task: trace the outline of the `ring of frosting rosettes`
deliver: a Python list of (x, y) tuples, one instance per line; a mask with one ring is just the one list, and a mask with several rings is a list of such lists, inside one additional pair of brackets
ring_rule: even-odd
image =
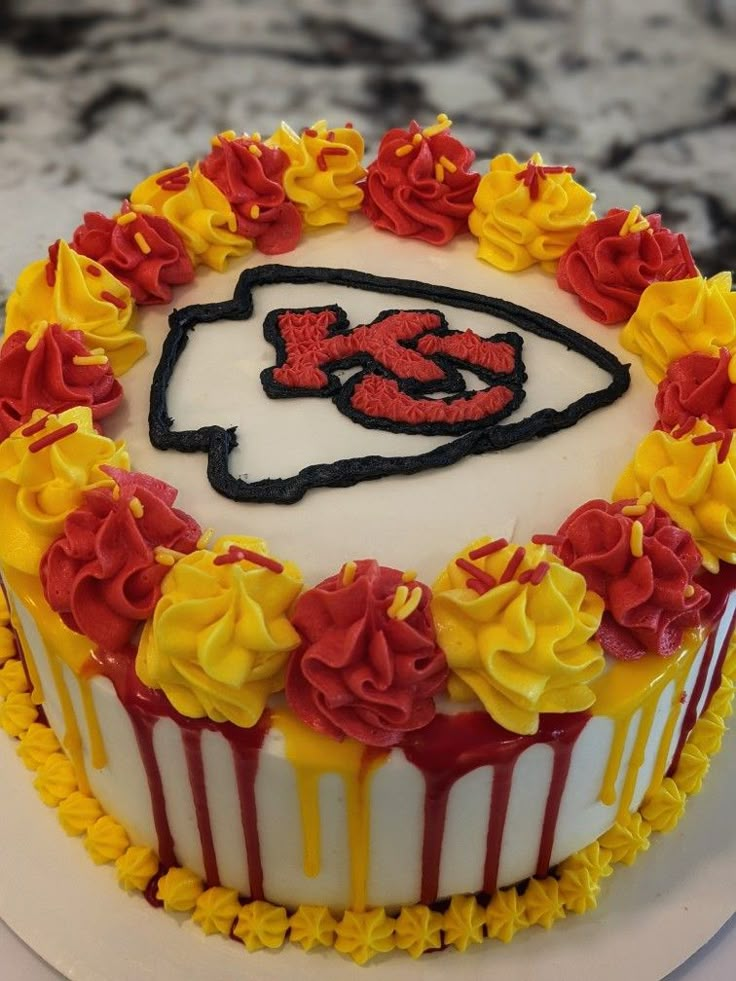
[[(440, 697), (480, 702), (500, 725), (517, 733), (535, 733), (541, 714), (586, 711), (592, 704), (604, 657), (668, 656), (707, 616), (707, 574), (736, 559), (736, 455), (731, 438), (736, 416), (736, 298), (726, 272), (706, 280), (698, 274), (683, 236), (662, 227), (659, 216), (615, 209), (596, 221), (592, 194), (574, 179), (574, 168), (500, 154), (483, 177), (470, 170), (475, 154), (450, 134), (450, 120), (442, 113), (435, 124), (388, 131), (373, 163), (363, 168), (363, 138), (350, 124), (333, 129), (321, 121), (297, 134), (284, 124), (272, 135), (219, 133), (202, 162), (170, 167), (140, 182), (113, 217), (89, 213), (70, 238), (24, 270), (8, 303), (0, 366), (0, 502), (4, 517), (0, 559), (7, 567), (41, 578), (46, 600), (68, 627), (107, 649), (133, 651), (142, 683), (161, 688), (179, 712), (252, 727), (272, 694), (283, 690), (295, 714), (322, 733), (387, 748), (430, 723)], [(510, 272), (538, 263), (579, 299), (588, 315), (605, 323), (626, 321), (621, 343), (641, 357), (657, 391), (658, 427), (645, 437), (613, 490), (613, 502), (591, 501), (576, 509), (555, 534), (539, 535), (525, 547), (489, 538), (472, 543), (451, 561), (431, 589), (414, 576), (361, 558), (305, 592), (297, 567), (272, 557), (261, 540), (232, 536), (211, 545), (195, 520), (174, 507), (176, 490), (148, 475), (130, 472), (126, 449), (100, 433), (100, 422), (118, 406), (123, 392), (118, 379), (145, 353), (145, 340), (133, 327), (135, 304), (170, 303), (173, 288), (191, 280), (199, 264), (222, 270), (230, 257), (289, 251), (310, 228), (343, 223), (359, 209), (382, 231), (441, 245), (468, 231), (478, 239), (478, 258)]]

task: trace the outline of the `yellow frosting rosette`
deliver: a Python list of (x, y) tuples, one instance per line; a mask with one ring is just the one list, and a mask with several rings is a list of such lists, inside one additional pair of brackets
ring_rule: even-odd
[(86, 345), (92, 350), (101, 349), (107, 356), (115, 375), (122, 375), (146, 352), (146, 343), (143, 337), (129, 327), (134, 305), (129, 289), (108, 272), (102, 265), (74, 251), (61, 239), (51, 250), (52, 256), (49, 260), (39, 260), (26, 267), (18, 279), (15, 290), (8, 299), (5, 332), (6, 337), (20, 330), (33, 334), (46, 328), (49, 323), (59, 323), (64, 329), (83, 331)]
[(178, 559), (161, 584), (161, 597), (142, 635), (136, 659), (136, 671), (143, 684), (162, 690), (176, 710), (190, 718), (208, 717), (216, 722), (228, 721), (245, 728), (257, 724), (270, 694), (283, 689), (288, 655), (301, 641), (286, 615), (302, 587), (302, 577), (295, 564), (278, 562), (270, 557), (263, 540), (243, 536), (218, 539), (213, 550), (199, 550)]
[(53, 540), (61, 534), (66, 516), (80, 505), (85, 491), (114, 484), (114, 480), (102, 469), (105, 465), (126, 470), (130, 467), (124, 443), (112, 440), (95, 432), (91, 411), (88, 407), (78, 407), (56, 415), (36, 410), (30, 421), (20, 427), (0, 444), (0, 512), (2, 516), (0, 536), (0, 561), (22, 572), (37, 575), (42, 556)]
[(299, 209), (306, 225), (316, 227), (347, 222), (349, 213), (359, 209), (363, 200), (363, 191), (357, 184), (365, 178), (366, 172), (361, 163), (364, 151), (364, 141), (359, 132), (350, 127), (329, 128), (323, 119), (304, 131), (300, 137), (284, 123), (266, 142), (283, 149), (291, 162), (284, 175), (284, 186), (287, 196)]
[(719, 560), (736, 563), (736, 447), (729, 433), (718, 433), (707, 421), (699, 420), (686, 436), (679, 439), (664, 431), (653, 430), (640, 442), (631, 461), (619, 478), (614, 489), (614, 500), (638, 497), (646, 491), (651, 492), (655, 503), (667, 511), (674, 522), (691, 533), (702, 554), (703, 564), (709, 572), (718, 572)]
[(736, 352), (736, 293), (731, 292), (732, 276), (730, 272), (722, 272), (708, 279), (699, 276), (673, 281), (664, 281), (651, 284), (644, 292), (634, 313), (623, 329), (620, 337), (623, 347), (642, 358), (644, 368), (652, 381), (657, 384), (662, 380), (671, 362), (692, 352), (698, 352), (717, 357), (723, 347)]
[(511, 153), (497, 155), (490, 163), (489, 172), (482, 177), (474, 198), (474, 207), (469, 217), (469, 230), (479, 239), (478, 257), (498, 268), (510, 272), (521, 271), (538, 262), (546, 272), (554, 272), (559, 258), (575, 240), (580, 229), (595, 218), (592, 208), (596, 196), (574, 180), (572, 175), (574, 168), (546, 167), (537, 152), (526, 162), (519, 162)]
[(247, 255), (254, 246), (251, 240), (237, 233), (237, 219), (226, 197), (214, 183), (204, 176), (197, 165), (192, 171), (186, 163), (176, 168), (171, 168), (152, 175), (137, 185), (130, 195), (132, 207), (150, 207), (156, 215), (166, 218), (181, 237), (193, 263), (203, 263), (218, 271), (223, 271), (228, 258)]
[(596, 700), (590, 683), (604, 670), (602, 649), (594, 637), (603, 614), (603, 599), (588, 590), (583, 577), (565, 566), (543, 546), (529, 544), (524, 547), (484, 538), (472, 543), (449, 564), (433, 586), (432, 610), (439, 644), (446, 656), (451, 671), (448, 688), (451, 699), (459, 701), (480, 700), (488, 713), (505, 729), (522, 734), (534, 734), (538, 730), (540, 712), (565, 713), (587, 710)]

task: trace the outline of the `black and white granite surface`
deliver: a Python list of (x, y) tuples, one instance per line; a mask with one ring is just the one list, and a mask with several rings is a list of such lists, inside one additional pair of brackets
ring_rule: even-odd
[(441, 110), (451, 114), (457, 135), (477, 150), (481, 170), (491, 155), (503, 149), (525, 156), (538, 148), (548, 162), (577, 164), (580, 178), (599, 195), (599, 213), (614, 205), (662, 211), (669, 226), (685, 232), (703, 273), (736, 266), (736, 0), (300, 0), (171, 0), (157, 3), (135, 0), (0, 0), (0, 305), (25, 264), (42, 255), (52, 239), (70, 234), (85, 210), (114, 211), (121, 198), (147, 173), (206, 153), (212, 133), (224, 128), (270, 131), (283, 118), (298, 128), (324, 116), (337, 123), (350, 118), (366, 137), (370, 157), (384, 128), (417, 119), (427, 123)]

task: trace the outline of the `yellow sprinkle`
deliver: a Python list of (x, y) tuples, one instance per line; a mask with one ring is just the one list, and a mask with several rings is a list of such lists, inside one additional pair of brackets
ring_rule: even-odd
[(452, 122), (445, 113), (441, 113), (436, 117), (437, 121), (435, 125), (427, 127), (422, 130), (423, 135), (427, 137), (431, 137), (443, 131), (451, 126)]
[(197, 540), (196, 547), (198, 549), (204, 549), (209, 543), (214, 534), (214, 528), (206, 528), (203, 532), (199, 539)]
[(449, 159), (446, 156), (442, 155), (439, 159), (440, 164), (449, 172), (452, 173), (456, 172), (457, 166)]
[(97, 356), (101, 355), (105, 355), (105, 350), (101, 347), (97, 347), (90, 350), (90, 354)]
[(642, 557), (643, 553), (643, 527), (640, 521), (637, 520), (633, 522), (631, 529), (630, 544), (631, 552), (634, 557)]
[(146, 255), (150, 254), (152, 250), (145, 238), (139, 231), (134, 234), (134, 240), (143, 254)]
[(406, 604), (409, 597), (409, 591), (406, 585), (403, 584), (397, 587), (393, 600), (387, 611), (387, 615), (393, 619), (397, 618), (400, 610)]
[(632, 207), (625, 219), (623, 224), (619, 232), (619, 236), (623, 237), (631, 233), (644, 231), (650, 228), (649, 223), (646, 218), (642, 217), (641, 207), (637, 205)]
[(214, 136), (211, 141), (211, 145), (214, 147), (220, 147), (223, 141), (229, 142), (237, 138), (237, 135), (234, 130), (227, 130), (229, 131), (224, 131)]
[(117, 215), (116, 220), (117, 224), (121, 225), (125, 225), (129, 224), (133, 222), (137, 219), (137, 215), (134, 211), (130, 211), (125, 213)]
[(641, 504), (635, 504), (633, 505), (628, 505), (622, 508), (621, 513), (626, 516), (633, 517), (638, 517), (642, 515), (646, 512), (646, 507)]
[(402, 576), (402, 582), (407, 584), (411, 582), (416, 580), (417, 576), (416, 570), (412, 569), (404, 572)]
[(175, 560), (173, 556), (155, 551), (154, 556), (156, 563), (164, 566), (171, 567), (175, 564)]
[(731, 357), (729, 363), (728, 370), (728, 374), (729, 380), (732, 384), (736, 384), (736, 351)]
[(687, 584), (684, 589), (684, 597), (689, 598), (693, 596), (695, 592), (695, 587), (691, 584)]
[(444, 169), (441, 163), (436, 163), (434, 169), (435, 177), (438, 182), (442, 182), (444, 179)]
[(38, 345), (49, 325), (48, 321), (44, 320), (40, 320), (34, 325), (31, 333), (25, 345), (27, 351), (32, 352)]
[(357, 564), (352, 560), (345, 563), (342, 574), (342, 582), (343, 586), (348, 586), (354, 581), (357, 569)]
[(234, 213), (228, 216), (227, 222), (227, 226), (229, 230), (233, 233), (237, 233), (237, 219)]
[(168, 548), (164, 546), (157, 546), (154, 550), (154, 558), (157, 563), (167, 566), (173, 566), (177, 560), (183, 558), (185, 553), (180, 552), (176, 550)]
[(637, 500), (637, 504), (647, 507), (653, 503), (653, 495), (651, 491), (645, 491), (639, 496)]
[(420, 144), (423, 138), (422, 133), (418, 132), (414, 134), (412, 138), (412, 142), (415, 146)]
[(252, 220), (258, 220), (260, 213), (260, 207), (255, 203), (251, 208), (249, 213)]
[(260, 132), (256, 131), (251, 135), (251, 139), (256, 142), (262, 142), (262, 137)]
[(152, 205), (140, 203), (131, 205), (133, 211), (137, 214), (142, 214), (147, 215), (154, 214), (155, 210)]
[(118, 484), (113, 485), (112, 494), (114, 500), (118, 500), (120, 497), (120, 488)]
[(420, 586), (416, 586), (411, 592), (409, 598), (400, 608), (395, 615), (395, 619), (400, 620), (405, 620), (417, 609), (422, 597), (422, 590)]
[(260, 148), (252, 142), (248, 148), (250, 153), (258, 157), (262, 157), (262, 152)]
[(395, 153), (396, 157), (402, 157), (407, 155), (412, 152), (414, 147), (412, 143), (408, 143), (400, 146), (396, 148)]
[(81, 355), (75, 355), (73, 358), (73, 364), (76, 366), (93, 366), (104, 365), (108, 363), (108, 359), (105, 355), (99, 354), (91, 354), (87, 356)]
[(142, 518), (144, 514), (144, 509), (141, 501), (135, 496), (130, 499), (129, 506), (130, 510), (134, 517), (138, 519)]

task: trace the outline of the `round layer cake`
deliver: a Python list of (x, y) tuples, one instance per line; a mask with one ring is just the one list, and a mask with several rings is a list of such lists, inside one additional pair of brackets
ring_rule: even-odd
[[(0, 367), (0, 502), (7, 516), (0, 565), (33, 694), (22, 707), (40, 703), (70, 762), (54, 751), (40, 762), (70, 825), (91, 835), (102, 809), (117, 820), (96, 833), (122, 879), (177, 909), (227, 887), (251, 901), (282, 905), (315, 925), (320, 916), (420, 907), (526, 882), (524, 924), (550, 922), (587, 890), (579, 877), (547, 873), (599, 838), (618, 859), (635, 853), (642, 804), (653, 815), (678, 768), (693, 766), (684, 743), (718, 691), (733, 625), (734, 499), (735, 307), (724, 278), (699, 278), (683, 239), (632, 208), (594, 219), (592, 198), (570, 168), (499, 156), (482, 179), (441, 116), (436, 125), (389, 131), (366, 171), (356, 130), (318, 124), (298, 135), (283, 127), (270, 139), (221, 133), (200, 165), (171, 168), (142, 182), (114, 218), (88, 214), (71, 239), (24, 272), (9, 303)], [(601, 324), (627, 320), (623, 335)]]

